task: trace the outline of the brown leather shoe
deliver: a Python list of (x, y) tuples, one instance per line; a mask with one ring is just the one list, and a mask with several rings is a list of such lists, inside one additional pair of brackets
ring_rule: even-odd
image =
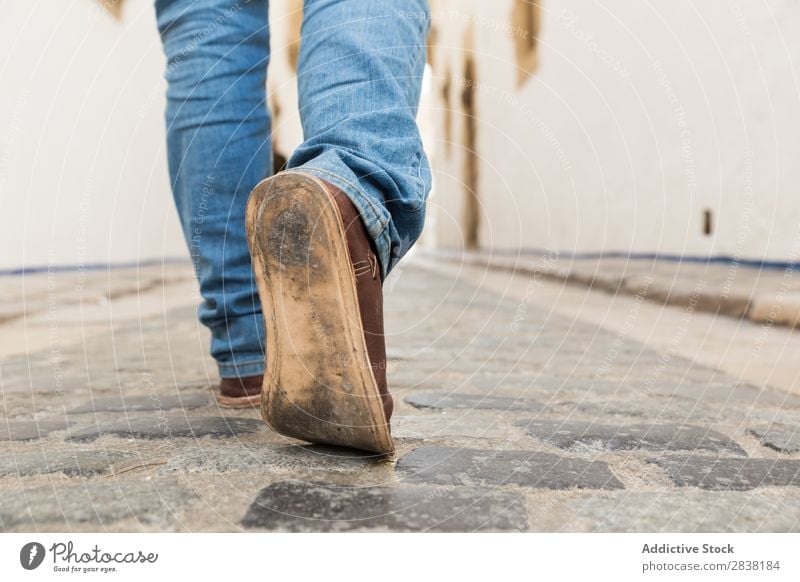
[(388, 389), (386, 375), (386, 354), (384, 328), (382, 283), (380, 276), (380, 266), (372, 239), (369, 236), (359, 213), (346, 194), (331, 184), (322, 182), (337, 204), (345, 231), (350, 259), (356, 279), (356, 285), (362, 328), (372, 369), (382, 400), (387, 422), (391, 419), (393, 408), (393, 399)]
[(261, 182), (249, 196), (246, 220), (248, 239), (265, 320), (267, 344), (267, 367), (261, 399), (262, 417), (276, 432), (306, 441), (358, 448), (386, 454), (394, 451), (389, 422), (393, 404), (387, 388), (380, 267), (359, 214), (344, 194), (329, 184), (305, 173), (287, 171)]
[(216, 396), (216, 400), (219, 406), (226, 408), (246, 408), (259, 406), (263, 380), (263, 374), (254, 376), (239, 378), (223, 378), (220, 382), (220, 391)]

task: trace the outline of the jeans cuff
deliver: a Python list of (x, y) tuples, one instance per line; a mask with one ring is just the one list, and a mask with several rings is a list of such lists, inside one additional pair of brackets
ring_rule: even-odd
[(225, 362), (217, 362), (220, 378), (240, 378), (259, 375), (264, 373), (265, 369), (265, 361), (262, 356), (260, 359), (248, 359), (243, 361)]
[(303, 165), (289, 170), (295, 172), (305, 172), (332, 184), (344, 192), (356, 208), (365, 224), (366, 229), (372, 238), (375, 245), (381, 269), (381, 280), (385, 279), (391, 267), (391, 238), (389, 234), (387, 212), (371, 198), (357, 185), (329, 169), (310, 165)]

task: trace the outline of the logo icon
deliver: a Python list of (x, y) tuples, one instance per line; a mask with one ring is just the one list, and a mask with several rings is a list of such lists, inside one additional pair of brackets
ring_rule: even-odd
[(43, 545), (37, 542), (30, 542), (23, 546), (20, 552), (20, 562), (23, 568), (27, 570), (33, 570), (40, 566), (45, 557), (45, 549)]

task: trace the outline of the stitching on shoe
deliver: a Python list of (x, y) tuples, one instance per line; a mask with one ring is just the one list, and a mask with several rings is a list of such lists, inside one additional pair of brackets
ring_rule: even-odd
[(378, 267), (377, 257), (370, 251), (368, 251), (367, 260), (358, 261), (352, 264), (356, 278), (369, 273), (374, 280), (377, 274), (377, 265)]

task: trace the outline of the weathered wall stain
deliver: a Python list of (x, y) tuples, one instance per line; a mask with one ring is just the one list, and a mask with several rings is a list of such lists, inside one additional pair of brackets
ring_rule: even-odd
[(517, 86), (521, 87), (530, 77), (538, 65), (537, 46), (540, 23), (540, 3), (535, 0), (514, 0), (511, 17), (511, 33), (513, 37), (517, 70)]
[(438, 28), (434, 25), (432, 25), (427, 39), (427, 45), (426, 58), (427, 62), (432, 68), (436, 65), (434, 63), (435, 55), (435, 51), (437, 46), (438, 40)]
[(288, 24), (290, 31), (289, 37), (291, 40), (287, 48), (288, 56), (292, 70), (296, 72), (298, 64), (301, 38), (301, 32), (303, 16), (303, 0), (292, 0), (290, 4), (290, 13), (288, 16)]
[(104, 8), (117, 20), (121, 19), (122, 13), (122, 8), (123, 0), (94, 0)]
[(480, 209), (478, 187), (478, 169), (479, 165), (477, 149), (477, 113), (475, 88), (477, 83), (477, 73), (473, 56), (474, 36), (472, 25), (467, 30), (465, 35), (464, 50), (466, 57), (464, 65), (462, 94), (461, 101), (464, 124), (462, 142), (464, 154), (463, 179), (464, 185), (464, 243), (466, 248), (473, 249), (478, 247), (479, 241)]
[(443, 137), (445, 154), (448, 159), (451, 157), (453, 136), (453, 113), (451, 103), (452, 81), (453, 83), (452, 74), (448, 65), (444, 75), (444, 79), (441, 88), (441, 96), (443, 104), (442, 118), (443, 130)]

